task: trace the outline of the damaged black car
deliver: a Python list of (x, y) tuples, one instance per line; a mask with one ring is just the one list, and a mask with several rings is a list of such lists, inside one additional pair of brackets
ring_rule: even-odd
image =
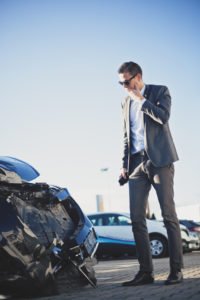
[(91, 284), (94, 288), (96, 285), (96, 279), (93, 266), (95, 263), (94, 255), (98, 246), (97, 239), (94, 229), (90, 221), (73, 198), (72, 198), (67, 189), (42, 183), (31, 183), (31, 181), (39, 176), (38, 171), (27, 163), (15, 158), (1, 155), (0, 160), (0, 294), (8, 295), (15, 298), (24, 296), (27, 297), (51, 295), (59, 293), (74, 282), (78, 281), (82, 284)]

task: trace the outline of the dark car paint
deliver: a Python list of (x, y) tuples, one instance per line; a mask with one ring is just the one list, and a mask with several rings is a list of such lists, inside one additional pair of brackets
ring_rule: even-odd
[[(12, 274), (19, 274), (20, 270), (22, 271), (21, 276), (25, 284), (24, 289), (25, 292), (30, 292), (34, 293), (34, 289), (35, 284), (39, 286), (39, 281), (32, 283), (29, 291), (25, 288), (29, 285), (26, 276), (28, 266), (33, 263), (37, 265), (41, 261), (33, 262), (38, 252), (38, 244), (40, 250), (44, 248), (45, 244), (41, 244), (41, 240), (37, 240), (37, 232), (33, 232), (30, 228), (30, 224), (25, 224), (21, 215), (9, 197), (18, 197), (23, 196), (20, 201), (26, 203), (26, 198), (35, 193), (40, 192), (44, 194), (41, 198), (43, 207), (46, 205), (51, 205), (51, 201), (58, 203), (60, 202), (74, 223), (75, 229), (71, 235), (53, 247), (50, 247), (52, 255), (55, 255), (52, 272), (57, 272), (62, 266), (62, 261), (70, 260), (73, 264), (88, 281), (91, 285), (95, 286), (95, 277), (91, 280), (86, 273), (87, 269), (83, 269), (82, 264), (85, 259), (93, 256), (98, 245), (94, 229), (92, 224), (76, 202), (71, 196), (66, 188), (64, 189), (56, 186), (52, 186), (42, 183), (31, 183), (22, 181), (22, 183), (16, 183), (0, 181), (0, 258), (5, 264), (0, 263), (0, 292), (4, 289), (7, 283), (10, 291), (12, 285), (10, 281), (6, 283), (5, 271), (9, 272), (9, 267)], [(5, 169), (12, 172), (16, 172), (23, 180), (27, 180), (39, 174), (32, 166), (20, 160), (8, 157), (0, 157), (0, 167), (3, 171)], [(24, 248), (23, 240), (21, 244), (12, 244), (12, 239), (21, 231), (31, 241), (29, 249)], [(41, 274), (45, 274), (48, 261), (48, 247), (45, 256), (45, 266)], [(23, 293), (22, 283), (18, 283), (18, 291)], [(21, 247), (18, 249), (14, 246), (16, 245)], [(6, 266), (6, 259), (8, 264), (8, 270)], [(35, 197), (33, 202), (38, 201)], [(51, 240), (48, 242), (51, 244)], [(17, 265), (21, 268), (16, 267)]]

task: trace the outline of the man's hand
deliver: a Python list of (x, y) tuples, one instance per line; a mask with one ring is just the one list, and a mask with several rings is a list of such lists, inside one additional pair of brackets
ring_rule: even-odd
[(141, 93), (138, 87), (138, 85), (136, 82), (133, 90), (129, 90), (128, 93), (132, 100), (133, 98), (133, 100), (140, 101), (144, 99), (144, 98)]
[(121, 186), (128, 182), (128, 174), (127, 169), (123, 168), (122, 167), (120, 174), (119, 180), (118, 181), (120, 185)]
[(121, 176), (125, 179), (129, 178), (128, 177), (128, 173), (127, 169), (123, 168), (120, 170), (120, 176)]

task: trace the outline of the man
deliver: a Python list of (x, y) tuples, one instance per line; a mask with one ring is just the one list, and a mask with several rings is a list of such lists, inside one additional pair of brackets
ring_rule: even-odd
[(154, 283), (152, 259), (149, 238), (145, 219), (148, 196), (151, 186), (155, 189), (158, 198), (168, 235), (169, 252), (170, 262), (170, 273), (165, 283), (166, 285), (180, 283), (183, 279), (181, 268), (183, 267), (182, 250), (182, 244), (179, 224), (175, 210), (173, 186), (174, 170), (174, 162), (178, 160), (178, 157), (169, 128), (168, 121), (170, 116), (171, 100), (168, 88), (164, 86), (152, 85), (145, 85), (142, 78), (142, 70), (140, 66), (133, 62), (126, 62), (119, 68), (118, 73), (120, 79), (119, 83), (123, 86), (128, 95), (122, 105), (124, 121), (124, 142), (123, 165), (121, 171), (121, 180), (128, 181), (129, 185), (130, 211), (132, 223), (132, 227), (136, 243), (136, 248), (140, 267), (139, 271), (133, 280), (124, 282), (122, 286), (133, 286)]

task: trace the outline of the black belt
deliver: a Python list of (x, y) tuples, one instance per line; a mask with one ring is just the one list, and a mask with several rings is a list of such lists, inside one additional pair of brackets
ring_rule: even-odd
[(147, 154), (145, 150), (142, 150), (133, 154), (130, 155), (132, 156), (147, 156)]

